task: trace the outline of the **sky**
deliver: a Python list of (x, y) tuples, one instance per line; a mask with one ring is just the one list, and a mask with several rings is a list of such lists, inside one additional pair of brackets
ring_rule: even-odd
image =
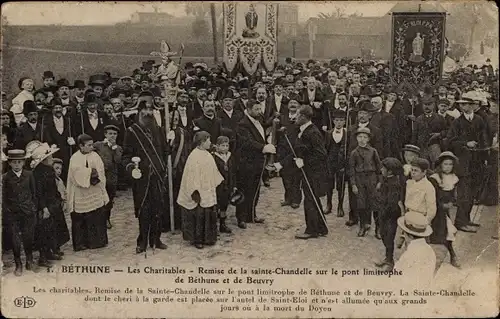
[[(94, 25), (113, 24), (126, 21), (130, 18), (133, 13), (137, 11), (146, 12), (153, 12), (155, 5), (160, 12), (166, 12), (179, 17), (185, 16), (184, 4), (179, 2), (177, 3), (167, 2), (152, 4), (153, 3), (114, 2), (110, 3), (80, 2), (50, 3), (52, 2), (10, 2), (2, 5), (2, 13), (6, 18), (9, 24), (20, 25), (44, 25), (51, 24), (74, 25)], [(335, 12), (336, 8), (340, 7), (344, 10), (346, 14), (356, 13), (360, 13), (364, 16), (381, 16), (388, 12), (395, 3), (394, 1), (390, 2), (361, 2), (363, 1), (343, 2), (339, 1), (334, 3), (330, 2), (317, 2), (313, 3), (297, 2), (299, 9), (299, 22), (303, 22), (311, 17), (315, 17), (320, 13), (328, 13)]]

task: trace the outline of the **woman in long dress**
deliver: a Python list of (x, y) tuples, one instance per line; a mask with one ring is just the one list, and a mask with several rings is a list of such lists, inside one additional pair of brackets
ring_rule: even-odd
[(219, 184), (223, 181), (223, 177), (218, 170), (214, 159), (208, 151), (211, 145), (210, 134), (204, 131), (200, 131), (195, 134), (193, 141), (195, 148), (190, 154), (187, 160), (182, 177), (177, 203), (182, 207), (182, 228), (184, 240), (190, 241), (194, 246), (200, 249), (207, 245), (214, 245), (217, 240), (217, 212), (215, 208), (217, 204), (216, 189)]

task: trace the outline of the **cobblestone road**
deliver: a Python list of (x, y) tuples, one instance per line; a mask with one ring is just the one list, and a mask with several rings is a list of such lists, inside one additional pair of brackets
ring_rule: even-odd
[[(295, 234), (304, 230), (305, 225), (302, 207), (294, 210), (289, 207), (280, 207), (280, 201), (283, 197), (283, 189), (281, 179), (272, 179), (270, 188), (262, 188), (258, 211), (258, 216), (266, 219), (265, 224), (250, 224), (246, 230), (242, 230), (237, 227), (233, 207), (230, 213), (229, 225), (234, 230), (232, 235), (221, 234), (215, 246), (199, 250), (183, 241), (181, 233), (174, 234), (166, 233), (162, 234), (162, 241), (168, 245), (168, 249), (163, 251), (157, 250), (154, 255), (150, 249), (146, 259), (144, 254), (135, 255), (136, 238), (138, 231), (138, 223), (133, 213), (132, 195), (130, 191), (119, 192), (112, 215), (113, 228), (108, 231), (109, 239), (109, 247), (73, 253), (70, 242), (63, 247), (65, 254), (63, 264), (73, 263), (77, 264), (94, 263), (113, 265), (126, 265), (137, 266), (147, 264), (168, 266), (172, 265), (185, 266), (200, 264), (209, 266), (226, 265), (253, 267), (270, 267), (274, 266), (299, 267), (350, 269), (374, 268), (373, 263), (383, 256), (384, 248), (382, 242), (375, 238), (373, 228), (365, 238), (356, 237), (357, 227), (349, 228), (344, 225), (347, 217), (339, 218), (332, 214), (326, 216), (330, 232), (327, 237), (304, 241), (294, 239)], [(6, 254), (3, 259), (4, 263), (4, 273), (13, 273), (13, 265), (12, 254)], [(439, 259), (445, 259), (445, 251), (440, 247), (435, 247)], [(495, 207), (486, 207), (484, 211), (494, 215)], [(347, 199), (344, 210), (348, 211)], [(478, 233), (472, 236), (482, 236)]]

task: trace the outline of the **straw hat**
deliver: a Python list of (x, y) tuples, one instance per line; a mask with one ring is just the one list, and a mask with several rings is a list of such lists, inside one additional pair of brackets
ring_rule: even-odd
[(47, 143), (40, 143), (37, 147), (32, 150), (31, 156), (32, 160), (30, 164), (31, 168), (33, 169), (44, 160), (49, 156), (59, 151), (59, 147), (58, 149), (56, 145), (49, 146)]
[(427, 217), (420, 213), (410, 211), (403, 216), (398, 218), (398, 224), (401, 229), (407, 233), (420, 237), (426, 237), (432, 234), (433, 231), (428, 222)]

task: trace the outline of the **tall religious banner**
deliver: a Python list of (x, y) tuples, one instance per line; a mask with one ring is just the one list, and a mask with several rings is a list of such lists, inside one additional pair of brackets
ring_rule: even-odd
[(445, 27), (446, 13), (440, 12), (392, 12), (392, 61), (391, 74), (393, 83), (397, 83), (401, 86), (405, 86), (414, 90), (420, 88), (424, 85), (433, 87), (440, 81), (442, 73), (445, 56)]
[(228, 71), (231, 73), (239, 62), (247, 73), (254, 74), (260, 64), (269, 71), (273, 70), (274, 66), (277, 61), (277, 40), (278, 4), (274, 3), (267, 4), (263, 3), (256, 3), (234, 2), (232, 3), (224, 3), (223, 7), (224, 35), (224, 48), (223, 59)]

